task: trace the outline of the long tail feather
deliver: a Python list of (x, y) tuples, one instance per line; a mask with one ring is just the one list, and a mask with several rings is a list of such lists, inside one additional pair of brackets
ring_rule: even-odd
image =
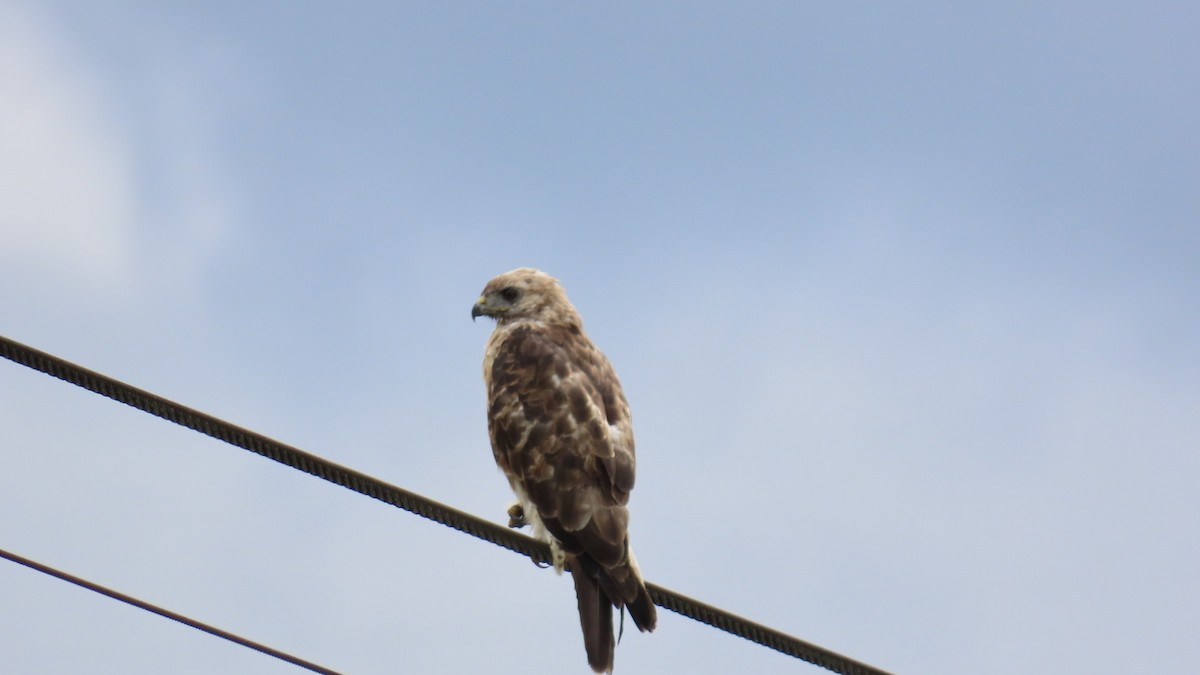
[(598, 581), (586, 573), (583, 565), (573, 561), (570, 567), (576, 591), (581, 624), (589, 664), (596, 673), (611, 673), (613, 669), (614, 655), (614, 641), (612, 621), (612, 604), (602, 592)]

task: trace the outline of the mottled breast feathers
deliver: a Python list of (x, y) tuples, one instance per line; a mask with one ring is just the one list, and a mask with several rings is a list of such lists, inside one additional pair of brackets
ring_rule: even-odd
[(547, 528), (571, 552), (587, 552), (603, 565), (617, 564), (624, 554), (624, 534), (629, 519), (625, 507), (635, 480), (635, 452), (629, 408), (610, 363), (577, 328), (516, 325), (502, 337), (489, 372), (489, 428), (496, 460), (507, 473), (519, 479)]

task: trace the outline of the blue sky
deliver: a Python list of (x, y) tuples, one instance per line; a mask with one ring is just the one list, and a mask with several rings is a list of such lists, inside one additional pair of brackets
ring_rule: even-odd
[[(500, 520), (511, 496), (488, 451), (480, 361), (490, 325), (469, 322), (469, 307), (490, 276), (526, 264), (558, 276), (620, 374), (634, 411), (640, 457), (632, 537), (648, 579), (884, 668), (903, 673), (1196, 672), (1200, 610), (1200, 451), (1200, 52), (1193, 35), (1200, 12), (1184, 2), (1014, 3), (991, 7), (930, 3), (586, 3), (318, 4), (0, 2), (0, 6), (0, 332), (11, 337), (477, 514)], [(0, 546), (348, 673), (587, 671), (570, 584), (516, 556), (29, 371), (1, 363)], [(297, 672), (288, 666), (7, 563), (0, 565), (0, 654), (16, 672)], [(626, 635), (615, 657), (618, 673), (822, 672), (664, 611), (657, 633)]]

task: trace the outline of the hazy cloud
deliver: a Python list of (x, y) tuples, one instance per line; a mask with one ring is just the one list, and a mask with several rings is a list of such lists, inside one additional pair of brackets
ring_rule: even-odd
[(6, 243), (0, 250), (7, 276), (19, 273), (32, 275), (41, 283), (59, 283), (70, 277), (72, 287), (108, 293), (125, 289), (129, 283), (138, 208), (134, 164), (127, 138), (112, 120), (112, 110), (103, 81), (46, 23), (33, 13), (9, 5), (0, 24), (0, 128), (0, 234)]

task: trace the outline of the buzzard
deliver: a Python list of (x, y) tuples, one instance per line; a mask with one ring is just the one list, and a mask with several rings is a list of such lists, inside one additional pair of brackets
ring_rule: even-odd
[(575, 586), (588, 663), (596, 673), (612, 671), (614, 654), (613, 609), (627, 610), (640, 631), (653, 631), (657, 614), (629, 544), (627, 503), (635, 481), (635, 454), (630, 409), (611, 363), (584, 333), (581, 318), (556, 279), (532, 268), (520, 268), (493, 278), (473, 307), (471, 317), (488, 316), (497, 320), (485, 350), (483, 373), (488, 395), (488, 426), (494, 457), (518, 499), (509, 512), (511, 527), (530, 526), (535, 537), (549, 543), (556, 570), (569, 569)]

